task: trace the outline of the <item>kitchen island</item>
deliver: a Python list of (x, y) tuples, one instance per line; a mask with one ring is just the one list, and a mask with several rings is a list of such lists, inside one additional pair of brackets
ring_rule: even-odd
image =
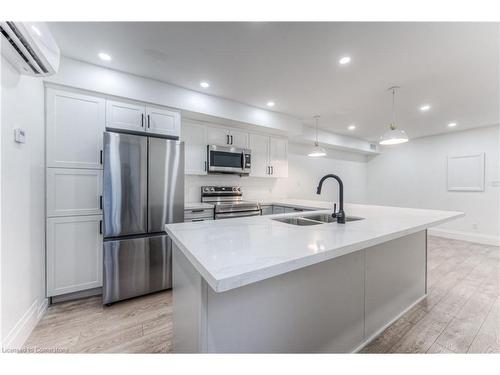
[(306, 217), (319, 214), (331, 215), (332, 210), (324, 210), (332, 204), (314, 201), (287, 201), (286, 204), (303, 208), (312, 208), (318, 211), (192, 223), (167, 224), (166, 230), (173, 242), (173, 348), (175, 352), (249, 352), (256, 353), (317, 352), (328, 353), (357, 351), (405, 312), (426, 296), (426, 260), (427, 228), (464, 215), (458, 212), (347, 204), (345, 210), (348, 217), (363, 218), (345, 224), (316, 222), (310, 225), (296, 225), (274, 220), (298, 217)]

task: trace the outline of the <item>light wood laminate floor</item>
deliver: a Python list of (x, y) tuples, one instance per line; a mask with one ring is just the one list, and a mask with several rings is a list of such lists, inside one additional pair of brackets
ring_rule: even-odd
[[(364, 353), (500, 353), (500, 248), (429, 236), (428, 244), (428, 296), (394, 323), (361, 351)], [(109, 307), (102, 306), (100, 296), (76, 301), (57, 304), (50, 307), (27, 341), (24, 347), (50, 349), (71, 353), (165, 353), (171, 351), (172, 328), (172, 315), (171, 292), (169, 291), (117, 303)]]

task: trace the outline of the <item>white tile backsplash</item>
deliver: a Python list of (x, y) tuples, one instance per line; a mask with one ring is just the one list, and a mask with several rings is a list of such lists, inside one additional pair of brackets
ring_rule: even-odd
[(212, 175), (204, 176), (186, 175), (185, 184), (185, 202), (199, 202), (201, 198), (201, 194), (200, 190), (201, 186), (209, 185), (220, 186), (242, 186), (243, 194), (244, 199), (255, 200), (262, 200), (272, 198), (287, 198), (287, 178), (273, 178), (240, 177), (236, 175)]

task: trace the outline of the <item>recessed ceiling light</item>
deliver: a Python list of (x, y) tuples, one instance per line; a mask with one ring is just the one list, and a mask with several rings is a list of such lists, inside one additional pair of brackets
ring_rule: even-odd
[(203, 82), (200, 82), (200, 86), (203, 88), (209, 88), (210, 86), (211, 85), (207, 82), (205, 81), (201, 81)]
[(32, 25), (31, 27), (34, 32), (39, 36), (41, 36), (42, 35), (40, 31), (36, 26)]
[(452, 122), (448, 124), (449, 125), (447, 126), (451, 128), (456, 127), (457, 123), (453, 122)]
[(101, 60), (108, 61), (109, 61), (113, 58), (110, 55), (104, 52), (100, 52), (98, 55), (98, 56)]
[(427, 105), (422, 105), (420, 108), (421, 111), (428, 111), (431, 107), (432, 106), (425, 104)]
[(353, 123), (353, 125), (349, 125), (348, 128), (348, 130), (352, 131), (356, 129), (356, 127)]
[(344, 65), (350, 63), (351, 59), (349, 56), (344, 56), (339, 59), (339, 64)]
[(274, 101), (269, 101), (265, 104), (269, 107), (274, 107), (275, 105)]

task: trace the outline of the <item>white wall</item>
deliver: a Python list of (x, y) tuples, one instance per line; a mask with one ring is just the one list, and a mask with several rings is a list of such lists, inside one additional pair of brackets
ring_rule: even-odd
[[(20, 76), (8, 62), (2, 58), (1, 69), (1, 207), (1, 327), (2, 347), (7, 348), (15, 348), (20, 346), (28, 336), (45, 307), (45, 278), (44, 165), (44, 101), (42, 79)], [(25, 144), (14, 143), (14, 128), (25, 128), (27, 135)]]
[[(500, 126), (491, 126), (471, 130), (415, 139), (406, 144), (383, 148), (381, 155), (371, 158), (368, 163), (368, 203), (374, 204), (462, 211), (466, 213), (465, 217), (440, 226), (439, 234), (451, 236), (460, 239), (499, 244), (499, 203), (500, 187), (492, 185), (500, 179), (499, 149)], [(486, 152), (485, 185), (485, 192), (447, 192), (447, 156), (473, 153)]]
[(307, 156), (313, 145), (290, 144), (289, 151), (289, 163), (288, 194), (288, 198), (296, 198), (337, 202), (338, 200), (338, 184), (333, 180), (324, 183), (321, 196), (316, 194), (316, 189), (320, 178), (327, 174), (333, 173), (339, 175), (343, 181), (344, 187), (344, 201), (351, 203), (366, 203), (367, 186), (366, 182), (367, 170), (366, 156), (355, 153), (327, 149), (327, 156), (322, 158), (312, 158)]

